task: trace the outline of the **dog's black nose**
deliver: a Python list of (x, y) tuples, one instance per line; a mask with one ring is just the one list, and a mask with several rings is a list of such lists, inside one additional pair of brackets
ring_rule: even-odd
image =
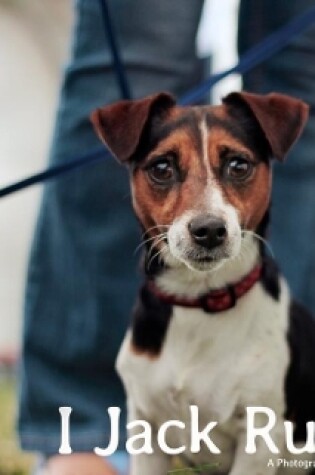
[(227, 231), (225, 222), (221, 219), (210, 215), (202, 215), (195, 218), (188, 224), (188, 228), (191, 235), (195, 243), (208, 249), (212, 249), (222, 244), (225, 240), (227, 235)]

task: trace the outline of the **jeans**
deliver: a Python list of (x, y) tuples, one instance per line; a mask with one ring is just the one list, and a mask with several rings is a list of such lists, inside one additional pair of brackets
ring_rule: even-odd
[[(50, 184), (45, 188), (30, 258), (27, 280), (23, 354), (21, 365), (21, 379), (19, 429), (22, 448), (49, 454), (57, 453), (60, 442), (60, 424), (58, 408), (62, 406), (73, 406), (71, 418), (71, 445), (74, 451), (88, 451), (96, 446), (104, 447), (108, 444), (109, 430), (106, 409), (110, 406), (124, 407), (124, 395), (120, 381), (114, 369), (115, 358), (130, 318), (130, 312), (140, 279), (137, 269), (139, 257), (133, 255), (139, 241), (138, 227), (131, 211), (127, 172), (111, 158), (75, 172)], [(169, 90), (179, 95), (200, 81), (201, 67), (195, 53), (195, 38), (202, 6), (202, 0), (182, 0), (178, 9), (178, 3), (158, 0), (111, 0), (109, 4), (115, 23), (128, 77), (134, 98), (146, 95), (158, 90)], [(120, 96), (115, 75), (112, 70), (110, 53), (101, 19), (99, 2), (95, 0), (77, 0), (76, 5), (76, 20), (71, 60), (65, 71), (50, 158), (51, 164), (58, 164), (101, 146), (88, 119), (90, 112), (100, 105), (118, 100)], [(124, 417), (122, 417), (121, 447), (124, 441)]]
[[(278, 263), (289, 282), (293, 295), (310, 308), (310, 310), (315, 310), (315, 247), (313, 243), (315, 232), (315, 159), (314, 155), (315, 139), (315, 117), (314, 113), (315, 89), (315, 26), (294, 40), (291, 44), (267, 62), (244, 76), (244, 89), (260, 93), (275, 91), (293, 95), (306, 101), (310, 106), (310, 118), (301, 138), (289, 154), (286, 164), (274, 164), (274, 180), (271, 213), (271, 244)], [(310, 8), (314, 3), (310, 0), (289, 1), (283, 0), (241, 0), (239, 26), (239, 50), (242, 52), (260, 40), (266, 35), (286, 24), (296, 15)]]
[[(124, 407), (124, 394), (114, 368), (114, 361), (130, 317), (130, 311), (140, 279), (136, 269), (138, 257), (132, 257), (140, 236), (130, 208), (128, 182), (125, 170), (110, 159), (77, 171), (50, 184), (45, 188), (30, 258), (26, 290), (23, 356), (21, 364), (21, 380), (19, 430), (22, 448), (49, 454), (57, 453), (60, 441), (59, 406), (73, 406), (71, 425), (71, 444), (74, 451), (86, 451), (108, 445), (109, 431), (106, 410), (110, 405)], [(176, 2), (156, 0), (110, 0), (110, 4), (128, 77), (134, 98), (160, 90), (167, 90), (180, 95), (200, 79), (201, 69), (195, 53), (195, 38), (203, 0), (183, 0)], [(57, 164), (97, 147), (99, 143), (88, 120), (89, 113), (96, 107), (119, 99), (119, 93), (101, 20), (99, 2), (95, 0), (77, 0), (76, 5), (77, 16), (71, 59), (65, 71), (50, 158), (51, 164)], [(310, 152), (315, 121), (312, 117), (300, 143), (295, 147), (287, 164), (282, 167), (275, 167), (275, 205), (273, 211), (273, 245), (276, 255), (296, 294), (310, 305), (315, 302), (312, 286), (314, 282), (315, 251), (311, 244), (315, 221), (312, 205), (314, 201), (315, 162)], [(311, 100), (315, 87), (313, 74), (315, 40), (313, 29), (266, 64), (244, 78), (246, 88), (257, 91), (280, 90)], [(295, 1), (243, 0), (241, 6), (239, 41), (242, 50), (307, 6), (312, 0)], [(124, 418), (122, 418), (121, 449), (124, 441)]]

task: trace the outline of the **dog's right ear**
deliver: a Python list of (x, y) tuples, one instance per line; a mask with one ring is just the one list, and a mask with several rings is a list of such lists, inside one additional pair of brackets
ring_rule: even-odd
[(307, 104), (300, 100), (283, 94), (273, 93), (262, 95), (245, 92), (234, 92), (225, 97), (222, 101), (226, 104), (238, 108), (247, 108), (255, 118), (268, 143), (273, 156), (279, 160), (284, 161), (286, 155), (292, 146), (299, 137), (307, 121), (309, 108)]
[(96, 131), (101, 140), (115, 157), (121, 162), (126, 162), (132, 158), (136, 151), (139, 145), (146, 125), (153, 116), (163, 116), (169, 109), (175, 105), (175, 101), (174, 97), (167, 93), (160, 93), (138, 100), (126, 100), (95, 110), (91, 115), (91, 120)]

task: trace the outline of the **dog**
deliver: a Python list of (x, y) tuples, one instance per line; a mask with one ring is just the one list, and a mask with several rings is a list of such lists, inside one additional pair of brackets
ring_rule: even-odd
[[(306, 423), (315, 419), (315, 325), (311, 315), (292, 299), (286, 282), (265, 247), (269, 215), (273, 159), (283, 162), (289, 150), (301, 134), (308, 117), (308, 106), (300, 100), (277, 93), (259, 95), (246, 92), (235, 92), (227, 95), (219, 106), (179, 107), (169, 93), (160, 93), (136, 101), (123, 101), (96, 110), (91, 117), (97, 134), (114, 156), (130, 170), (133, 207), (143, 231), (145, 281), (140, 291), (133, 313), (133, 320), (118, 355), (117, 368), (126, 389), (130, 421), (142, 419), (151, 423), (155, 436), (159, 428), (168, 421), (181, 420), (183, 425), (170, 424), (165, 435), (167, 446), (174, 449), (189, 446), (190, 408), (198, 408), (201, 428), (211, 421), (218, 422), (211, 432), (212, 441), (221, 450), (220, 454), (211, 453), (205, 443), (196, 454), (186, 449), (180, 454), (185, 466), (194, 467), (215, 462), (216, 466), (210, 473), (236, 475), (294, 474), (311, 473), (294, 465), (281, 467), (279, 457), (290, 457), (285, 451), (284, 420), (293, 421), (295, 442), (306, 441)], [(264, 440), (258, 441), (255, 455), (246, 453), (246, 416), (248, 407), (269, 407), (277, 416), (269, 435), (280, 450), (280, 455), (273, 455)], [(170, 470), (171, 457), (163, 452), (154, 438), (152, 452), (132, 456), (131, 475), (164, 475)], [(267, 422), (261, 413), (257, 422), (262, 427)], [(132, 431), (135, 437), (140, 439), (140, 431)]]

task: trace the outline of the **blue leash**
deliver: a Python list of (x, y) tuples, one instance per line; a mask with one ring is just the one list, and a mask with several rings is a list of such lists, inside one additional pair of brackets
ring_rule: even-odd
[(112, 54), (113, 62), (118, 84), (120, 88), (121, 94), (122, 99), (132, 99), (131, 91), (123, 64), (120, 52), (118, 47), (117, 40), (117, 35), (114, 29), (114, 24), (111, 18), (110, 11), (108, 5), (107, 0), (99, 0), (105, 32), (107, 37)]
[(201, 84), (184, 95), (179, 101), (180, 105), (185, 105), (195, 103), (200, 99), (217, 83), (229, 75), (237, 73), (243, 74), (249, 71), (258, 65), (264, 62), (280, 51), (286, 46), (291, 43), (293, 39), (311, 27), (315, 21), (315, 7), (312, 7), (296, 17), (290, 22), (283, 27), (272, 33), (259, 43), (244, 53), (236, 65), (222, 72), (213, 75)]
[(99, 148), (94, 151), (85, 154), (76, 159), (67, 162), (61, 165), (50, 167), (43, 171), (33, 175), (0, 189), (0, 198), (4, 197), (28, 187), (48, 180), (59, 176), (71, 171), (96, 162), (107, 157), (111, 156), (107, 150), (103, 148)]
[[(286, 46), (297, 36), (311, 27), (315, 22), (315, 7), (312, 7), (299, 15), (286, 25), (267, 37), (244, 54), (236, 65), (224, 71), (213, 75), (201, 84), (189, 91), (179, 100), (179, 104), (184, 105), (194, 103), (204, 96), (214, 85), (224, 78), (233, 73), (243, 74), (267, 60)], [(12, 184), (0, 189), (0, 198), (7, 196), (13, 193), (35, 184), (46, 181), (86, 165), (111, 156), (110, 153), (103, 148), (99, 149), (69, 161), (65, 164), (49, 167), (44, 171)], [(107, 31), (112, 50), (114, 65), (121, 89), (123, 97), (129, 97), (130, 92), (118, 48), (114, 38), (114, 35), (108, 10), (105, 0), (101, 0), (103, 6), (102, 10), (105, 26), (111, 25)], [(113, 49), (113, 40), (115, 44)]]

